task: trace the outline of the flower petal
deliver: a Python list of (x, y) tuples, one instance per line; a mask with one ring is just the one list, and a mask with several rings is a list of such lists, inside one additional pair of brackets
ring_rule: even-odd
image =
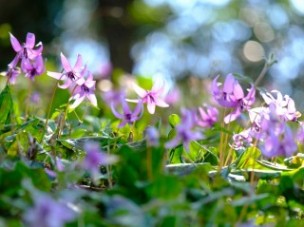
[(78, 54), (76, 62), (74, 66), (73, 70), (78, 72), (79, 71), (81, 70), (82, 64), (82, 56), (79, 54)]
[(235, 80), (236, 81), (232, 74), (228, 74), (226, 77), (223, 87), (223, 92), (229, 93), (227, 94), (233, 93), (235, 84)]
[(154, 102), (149, 102), (148, 100), (147, 107), (148, 111), (150, 114), (154, 114), (155, 112), (155, 107), (156, 107)]
[(133, 87), (134, 91), (138, 94), (138, 96), (142, 98), (146, 96), (147, 95), (147, 91), (140, 87), (135, 83), (133, 83)]
[(79, 106), (82, 101), (84, 100), (84, 96), (82, 96), (80, 97), (75, 99), (74, 103), (72, 105), (71, 104), (69, 109), (73, 109), (72, 110)]
[(18, 52), (22, 50), (22, 48), (18, 40), (10, 33), (10, 41), (12, 46), (16, 53), (17, 52)]
[(66, 72), (68, 72), (72, 71), (72, 69), (69, 62), (66, 57), (65, 57), (63, 53), (59, 54), (61, 55), (61, 62), (63, 67)]
[(32, 33), (27, 33), (25, 45), (26, 48), (30, 48), (30, 49), (34, 48), (35, 44), (35, 35)]
[(168, 105), (163, 99), (157, 98), (155, 101), (156, 105), (162, 107), (167, 108), (165, 107), (169, 107), (169, 103)]
[(95, 95), (96, 94), (89, 94), (87, 97), (92, 105), (96, 107), (97, 107), (97, 99)]
[(62, 73), (54, 72), (47, 71), (47, 75), (58, 80), (61, 80), (62, 78)]

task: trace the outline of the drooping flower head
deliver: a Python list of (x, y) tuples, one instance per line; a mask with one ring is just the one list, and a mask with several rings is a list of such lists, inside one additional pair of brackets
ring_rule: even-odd
[(109, 106), (113, 105), (114, 106), (119, 105), (121, 103), (121, 99), (124, 99), (125, 97), (125, 92), (121, 90), (110, 90), (108, 91), (103, 93), (102, 96), (104, 100)]
[(76, 86), (73, 91), (72, 98), (71, 96), (70, 101), (74, 101), (72, 105), (70, 107), (71, 109), (75, 109), (85, 98), (87, 98), (93, 106), (97, 107), (97, 99), (95, 93), (95, 86), (96, 82), (97, 81), (93, 80), (93, 76), (89, 71), (89, 75), (88, 78), (81, 80)]
[(247, 95), (245, 96), (242, 88), (239, 83), (232, 74), (227, 74), (223, 87), (220, 86), (217, 81), (219, 77), (218, 75), (212, 82), (212, 94), (215, 99), (221, 106), (229, 108), (233, 108), (233, 111), (224, 118), (224, 121), (226, 124), (235, 120), (241, 115), (241, 113), (247, 110), (252, 106), (255, 101), (255, 89), (252, 84), (251, 87), (248, 91)]
[(126, 125), (127, 124), (132, 124), (136, 121), (141, 118), (143, 111), (143, 105), (141, 101), (139, 101), (133, 111), (130, 109), (129, 105), (125, 99), (126, 98), (121, 98), (120, 103), (122, 107), (122, 113), (120, 113), (116, 110), (117, 106), (115, 106), (113, 102), (111, 105), (111, 109), (113, 113), (117, 118), (122, 120), (118, 127), (120, 127), (120, 128)]
[(177, 146), (181, 143), (182, 143), (184, 147), (188, 152), (189, 150), (189, 146), (191, 141), (198, 140), (203, 138), (203, 135), (198, 131), (192, 130), (195, 125), (195, 113), (193, 110), (183, 109), (182, 112), (182, 117), (181, 122), (180, 124), (176, 126), (176, 136), (170, 141), (165, 144), (166, 148), (173, 148)]
[[(279, 91), (275, 90), (274, 90), (270, 93), (261, 93), (262, 96), (265, 102), (268, 106), (271, 105), (275, 108), (275, 112), (282, 120), (287, 121), (296, 121), (301, 115), (296, 109), (294, 100), (287, 95), (282, 95)], [(271, 94), (272, 93), (276, 95), (276, 97), (275, 97)]]
[(198, 109), (198, 113), (196, 119), (196, 123), (200, 126), (204, 128), (209, 128), (211, 127), (217, 122), (219, 113), (218, 114), (218, 110), (214, 107), (205, 105), (204, 107), (199, 107)]
[(1, 72), (0, 75), (5, 76), (6, 76), (9, 84), (15, 84), (16, 82), (17, 77), (21, 74), (20, 68), (17, 67), (18, 61), (19, 61), (17, 57), (15, 57), (12, 62), (8, 64), (8, 68), (7, 71)]
[[(33, 80), (37, 76), (42, 74), (45, 70), (44, 63), (42, 55), (43, 46), (41, 42), (36, 45), (37, 48), (35, 50), (35, 35), (32, 33), (27, 33), (26, 42), (21, 45), (19, 41), (10, 33), (10, 41), (12, 46), (16, 53), (16, 55), (12, 61), (12, 62), (8, 64), (8, 68), (6, 72), (2, 72), (1, 75), (7, 77), (10, 84), (15, 84), (17, 76), (23, 72), (25, 76)], [(18, 66), (20, 61), (20, 69)]]
[(65, 226), (66, 223), (73, 220), (76, 216), (76, 213), (69, 208), (65, 203), (56, 201), (52, 198), (46, 195), (39, 195), (34, 198), (34, 207), (28, 210), (24, 215), (24, 219), (25, 223), (29, 226), (36, 227), (58, 227)]
[(79, 85), (83, 82), (81, 73), (83, 72), (82, 59), (81, 55), (78, 55), (77, 58), (75, 65), (72, 68), (67, 58), (63, 55), (65, 54), (61, 53), (61, 61), (63, 69), (62, 73), (48, 71), (47, 74), (49, 76), (61, 81), (63, 81), (63, 84), (59, 84), (58, 87), (64, 89), (72, 87), (75, 83)]
[(37, 76), (42, 74), (45, 70), (43, 59), (41, 55), (40, 55), (35, 58), (35, 59), (31, 61), (27, 59), (23, 60), (21, 65), (21, 69), (22, 67), (24, 74), (25, 72), (25, 77), (27, 77), (32, 80)]
[(145, 137), (147, 141), (147, 144), (150, 146), (158, 146), (159, 144), (159, 139), (160, 135), (158, 130), (154, 127), (150, 126), (145, 129)]
[(34, 59), (42, 54), (43, 46), (44, 45), (40, 42), (36, 45), (37, 49), (33, 49), (35, 48), (35, 34), (31, 33), (27, 33), (26, 40), (26, 42), (21, 45), (19, 41), (11, 34), (10, 35), (10, 41), (13, 48), (17, 54), (18, 61), (21, 60), (22, 62), (27, 59), (30, 60), (34, 60)]
[(98, 143), (94, 142), (87, 142), (84, 147), (85, 152), (86, 150), (86, 155), (82, 163), (82, 167), (86, 170), (89, 171), (93, 179), (96, 179), (98, 175), (100, 166), (103, 165), (109, 165), (113, 164), (118, 161), (116, 156), (105, 153), (100, 149), (100, 145)]
[(130, 101), (139, 102), (139, 100), (143, 101), (141, 102), (147, 104), (148, 113), (153, 114), (155, 113), (155, 108), (156, 106), (163, 107), (168, 107), (169, 105), (165, 102), (163, 97), (164, 93), (164, 87), (158, 83), (155, 83), (152, 88), (151, 90), (146, 90), (140, 87), (136, 84), (134, 82), (133, 87), (134, 91), (137, 93), (140, 98), (140, 99), (136, 100), (127, 100)]
[(294, 136), (291, 130), (286, 124), (282, 124), (282, 127), (279, 134), (278, 132), (272, 130), (268, 130), (263, 143), (261, 143), (260, 148), (263, 155), (269, 158), (275, 157), (279, 156), (288, 157), (292, 156), (296, 151), (297, 149), (297, 145), (295, 141)]

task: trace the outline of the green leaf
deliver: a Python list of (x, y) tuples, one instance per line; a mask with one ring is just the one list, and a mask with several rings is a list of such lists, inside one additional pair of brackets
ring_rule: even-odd
[(4, 90), (1, 92), (0, 97), (0, 128), (4, 127), (2, 126), (9, 123), (10, 123), (10, 118), (11, 114), (13, 111), (13, 102), (10, 91), (9, 86), (6, 86)]

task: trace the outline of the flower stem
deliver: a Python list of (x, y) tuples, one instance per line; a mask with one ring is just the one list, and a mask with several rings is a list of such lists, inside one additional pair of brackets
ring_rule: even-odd
[(147, 175), (149, 180), (152, 180), (153, 179), (152, 164), (152, 151), (150, 146), (147, 146)]
[(256, 88), (258, 85), (264, 77), (265, 76), (267, 71), (269, 67), (267, 60), (266, 60), (262, 70), (255, 82), (254, 85)]
[[(54, 89), (53, 87), (53, 92), (51, 98), (50, 105), (48, 105), (47, 113), (46, 118), (44, 129), (43, 136), (42, 135), (41, 140), (44, 140), (43, 139), (43, 138), (46, 132), (48, 127), (48, 123), (50, 115), (51, 110), (53, 105), (54, 100), (58, 85), (58, 81), (55, 85)], [(40, 142), (41, 143), (42, 141), (40, 141)]]

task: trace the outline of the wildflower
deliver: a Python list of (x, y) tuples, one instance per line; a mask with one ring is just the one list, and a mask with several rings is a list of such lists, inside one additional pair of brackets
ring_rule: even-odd
[(100, 166), (103, 165), (110, 165), (116, 162), (117, 160), (116, 156), (112, 155), (109, 155), (101, 151), (99, 144), (94, 142), (87, 142), (85, 145), (84, 150), (86, 151), (86, 155), (82, 163), (82, 167), (86, 170), (89, 171), (93, 179), (96, 179), (98, 175)]
[(251, 146), (254, 138), (253, 139), (252, 130), (253, 129), (249, 128), (237, 134), (233, 135), (232, 140), (233, 138), (233, 142), (232, 147), (236, 150), (245, 149), (247, 147)]
[(25, 73), (25, 77), (27, 77), (33, 80), (35, 76), (41, 75), (44, 71), (45, 70), (44, 65), (43, 59), (41, 55), (39, 56), (38, 56), (31, 62), (30, 60), (26, 59), (23, 61), (22, 62), (21, 67)]
[(204, 109), (203, 107), (199, 107), (198, 110), (199, 114), (197, 115), (196, 122), (198, 125), (204, 128), (212, 127), (217, 120), (218, 116), (218, 111), (215, 107), (209, 106), (204, 106)]
[(212, 86), (212, 90), (213, 96), (215, 99), (221, 106), (230, 108), (234, 108), (234, 110), (223, 119), (226, 124), (237, 119), (241, 114), (243, 111), (247, 110), (252, 106), (255, 101), (255, 89), (253, 85), (252, 85), (250, 89), (248, 89), (248, 93), (245, 97), (243, 90), (238, 81), (234, 78), (232, 74), (228, 74), (226, 78), (222, 89), (220, 89), (217, 82), (218, 76), (213, 80)]
[(173, 148), (180, 144), (181, 143), (183, 143), (184, 148), (188, 151), (189, 149), (189, 145), (191, 141), (202, 139), (203, 137), (201, 133), (197, 131), (193, 131), (194, 124), (195, 114), (193, 111), (184, 109), (183, 111), (182, 109), (182, 117), (181, 122), (180, 124), (176, 126), (176, 136), (170, 141), (165, 144), (166, 149), (167, 148)]
[(34, 203), (35, 203), (34, 207), (30, 209), (25, 213), (24, 218), (25, 223), (29, 226), (36, 227), (58, 227), (65, 226), (65, 223), (71, 221), (75, 218), (76, 214), (65, 204), (63, 202), (59, 202), (50, 197), (46, 195), (39, 195), (34, 198)]
[(22, 62), (27, 59), (31, 60), (35, 60), (34, 59), (42, 54), (43, 46), (41, 42), (39, 42), (36, 46), (39, 48), (35, 49), (34, 50), (35, 44), (35, 35), (32, 33), (27, 33), (26, 40), (26, 41), (22, 46), (20, 43), (11, 33), (10, 36), (10, 41), (13, 48), (17, 54), (16, 56), (19, 62), (20, 59)]
[(93, 75), (90, 73), (88, 78), (85, 80), (83, 80), (82, 79), (81, 84), (76, 85), (71, 98), (70, 99), (71, 101), (75, 101), (74, 102), (70, 107), (72, 109), (74, 109), (86, 98), (90, 101), (93, 106), (97, 107), (97, 101), (95, 93), (95, 85), (96, 81), (93, 80)]
[(147, 127), (145, 131), (145, 135), (147, 142), (149, 146), (158, 146), (159, 144), (159, 138), (160, 136), (158, 130), (154, 127)]
[(111, 105), (115, 106), (121, 103), (121, 99), (124, 99), (125, 97), (125, 93), (123, 91), (117, 90), (111, 90), (106, 92), (105, 92), (102, 97), (103, 97), (104, 101), (109, 105)]
[[(163, 98), (161, 97), (163, 92), (163, 86), (159, 87), (160, 86), (156, 83), (154, 84), (151, 90), (145, 90), (134, 83), (133, 86), (134, 90), (138, 95), (139, 96), (142, 103), (147, 103), (147, 107), (148, 111), (150, 114), (154, 114), (155, 112), (155, 108), (156, 106), (163, 107), (168, 107), (169, 105), (165, 102)], [(127, 100), (130, 101), (139, 102), (139, 100)]]
[(180, 92), (178, 88), (173, 88), (175, 89), (170, 90), (165, 97), (165, 101), (168, 105), (176, 103), (180, 100), (181, 96)]
[(56, 178), (57, 175), (56, 171), (62, 172), (63, 170), (64, 172), (65, 166), (63, 163), (61, 158), (57, 157), (55, 157), (54, 164), (54, 170), (48, 169), (50, 168), (45, 168), (45, 171), (50, 177), (55, 178)]
[(82, 83), (83, 83), (82, 76), (83, 68), (82, 67), (82, 59), (81, 55), (78, 55), (77, 58), (76, 62), (73, 68), (71, 66), (69, 62), (65, 56), (61, 52), (61, 61), (63, 68), (64, 69), (62, 73), (48, 71), (47, 74), (49, 76), (61, 81), (63, 81), (63, 84), (59, 84), (58, 87), (65, 89), (70, 87), (75, 83), (79, 85)]
[(5, 72), (1, 72), (0, 75), (5, 76), (7, 77), (9, 85), (10, 84), (15, 84), (16, 80), (18, 76), (21, 72), (19, 68), (17, 68), (18, 60), (18, 59), (19, 58), (15, 57), (12, 62), (8, 64), (8, 70)]
[(294, 100), (292, 99), (287, 95), (283, 96), (279, 91), (273, 89), (272, 94), (276, 94), (276, 98), (270, 93), (266, 92), (267, 93), (261, 93), (262, 96), (267, 105), (273, 104), (274, 105), (276, 114), (285, 121), (296, 121), (301, 115), (296, 109)]
[(38, 92), (34, 92), (30, 97), (30, 101), (34, 104), (36, 104), (40, 103), (41, 99), (40, 94)]
[(290, 128), (285, 124), (282, 124), (282, 129), (280, 133), (276, 133), (278, 132), (272, 130), (268, 130), (267, 135), (264, 140), (260, 147), (262, 154), (267, 157), (270, 158), (274, 157), (279, 156), (289, 157), (293, 155), (297, 149), (297, 146), (294, 140), (294, 137)]
[(141, 101), (138, 102), (133, 112), (131, 110), (128, 104), (124, 98), (120, 100), (122, 107), (123, 113), (119, 113), (115, 108), (114, 104), (112, 102), (111, 107), (111, 109), (114, 115), (118, 118), (122, 120), (118, 127), (120, 128), (126, 125), (127, 124), (132, 124), (137, 120), (141, 118), (143, 110), (142, 103)]
[(298, 130), (296, 134), (296, 139), (299, 143), (303, 144), (304, 142), (304, 122), (299, 122), (299, 126)]

